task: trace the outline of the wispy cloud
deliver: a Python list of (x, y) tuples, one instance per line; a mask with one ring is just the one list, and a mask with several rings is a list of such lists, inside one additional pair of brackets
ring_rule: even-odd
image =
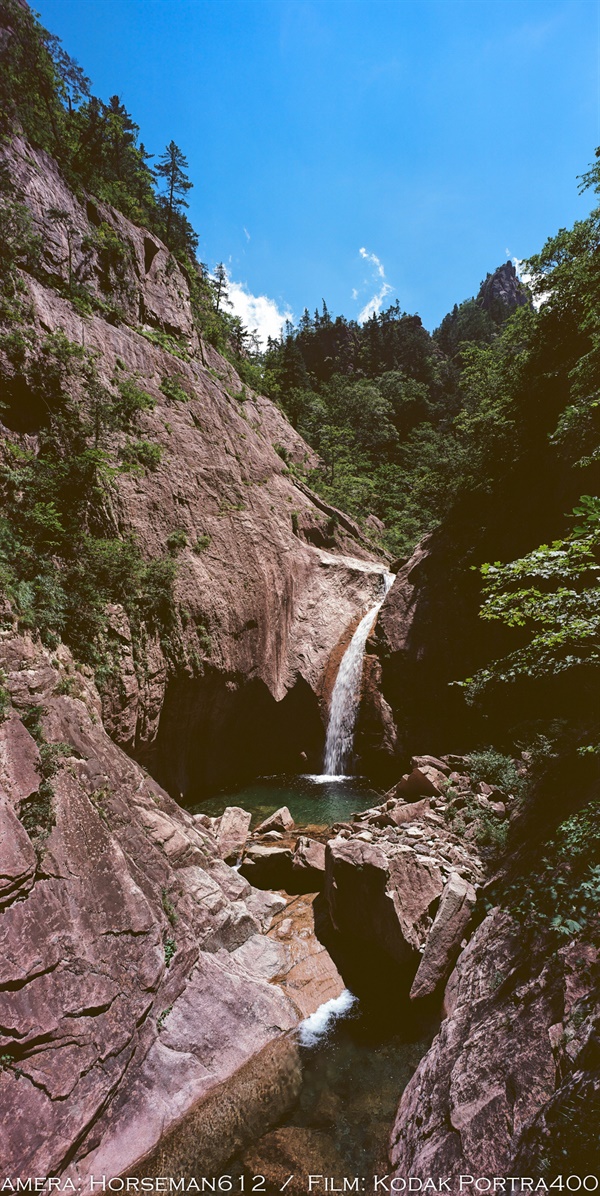
[(249, 240), (250, 242), (251, 238), (250, 234), (244, 225), (243, 230), (243, 231), (248, 242)]
[[(379, 311), (385, 298), (392, 292), (393, 288), (386, 279), (384, 265), (374, 253), (370, 253), (362, 246), (359, 251), (361, 258), (370, 263), (373, 268), (372, 273), (373, 281), (378, 283), (378, 289), (363, 307), (358, 316), (358, 322), (363, 323)], [(357, 297), (357, 292), (353, 293), (353, 297)]]
[(255, 332), (263, 348), (269, 336), (275, 339), (279, 337), (286, 320), (293, 320), (293, 314), (287, 305), (282, 311), (274, 300), (265, 295), (254, 295), (244, 283), (233, 281), (228, 272), (228, 297), (233, 314), (237, 315), (250, 332)]

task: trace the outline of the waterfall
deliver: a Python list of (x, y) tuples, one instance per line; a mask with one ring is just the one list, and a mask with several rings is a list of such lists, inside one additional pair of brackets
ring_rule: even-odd
[(359, 705), (364, 653), (367, 639), (377, 615), (394, 580), (394, 574), (387, 573), (382, 575), (383, 593), (378, 602), (362, 618), (342, 659), (332, 693), (324, 756), (324, 773), (330, 776), (343, 775), (351, 762), (355, 724)]

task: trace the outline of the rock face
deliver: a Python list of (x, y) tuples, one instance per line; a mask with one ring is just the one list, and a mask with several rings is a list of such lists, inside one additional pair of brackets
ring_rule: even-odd
[(485, 310), (492, 313), (504, 307), (509, 313), (521, 306), (529, 305), (532, 301), (527, 291), (519, 279), (513, 262), (509, 260), (491, 274), (487, 275), (480, 288), (477, 298), (478, 305)]
[[(439, 533), (424, 538), (408, 561), (398, 567), (395, 581), (387, 595), (367, 645), (366, 673), (375, 668), (379, 679), (376, 693), (365, 684), (355, 740), (360, 769), (387, 785), (404, 769), (412, 749), (430, 745), (436, 753), (467, 749), (479, 740), (484, 742), (489, 733), (474, 707), (467, 706), (461, 689), (451, 683), (473, 674), (479, 667), (506, 654), (513, 646), (506, 628), (480, 619), (481, 589), (477, 566), (487, 559), (505, 559), (526, 545), (516, 539), (510, 546), (479, 530), (479, 542), (471, 525), (465, 520), (466, 530), (454, 525), (446, 537)], [(436, 765), (416, 765), (420, 772)], [(382, 722), (382, 702), (387, 714)]]
[(410, 995), (413, 1000), (434, 994), (449, 976), (473, 913), (476, 899), (475, 887), (483, 878), (482, 865), (474, 850), (465, 846), (447, 829), (442, 818), (429, 808), (429, 802), (399, 807), (411, 813), (407, 820), (395, 819), (396, 802), (392, 801), (356, 817), (351, 834), (329, 840), (326, 851), (325, 894), (333, 929), (353, 946), (376, 944), (382, 953), (404, 969), (407, 977), (416, 974)]
[[(319, 767), (324, 735), (319, 699), (325, 668), (344, 628), (377, 598), (384, 562), (375, 560), (358, 528), (346, 515), (336, 513), (293, 477), (277, 449), (292, 463), (311, 465), (317, 458), (272, 403), (244, 386), (231, 365), (197, 337), (186, 276), (164, 245), (104, 203), (74, 197), (51, 158), (17, 141), (2, 150), (17, 188), (28, 205), (43, 242), (37, 278), (24, 275), (39, 337), (59, 329), (72, 341), (97, 353), (101, 381), (109, 383), (116, 370), (135, 375), (157, 405), (141, 416), (140, 434), (163, 450), (156, 471), (122, 474), (116, 482), (115, 517), (123, 534), (133, 534), (146, 557), (160, 557), (172, 532), (180, 533), (178, 599), (189, 614), (183, 636), (186, 662), (173, 670), (156, 641), (149, 642), (142, 667), (135, 661), (131, 630), (122, 609), (111, 611), (113, 646), (120, 659), (118, 680), (104, 693), (103, 720), (113, 739), (146, 764), (175, 797), (261, 772), (296, 768), (304, 751), (310, 767)], [(119, 296), (120, 322), (110, 322), (100, 314), (83, 315), (51, 285), (55, 280), (67, 281), (67, 263), (70, 251), (75, 279), (100, 299), (105, 299), (103, 265), (92, 236), (102, 223), (119, 236), (126, 258)], [(26, 433), (34, 442), (39, 416), (6, 366), (7, 425), (13, 440)], [(165, 379), (177, 382), (186, 402), (166, 397), (161, 387)], [(67, 211), (72, 231), (68, 248), (66, 225), (49, 217), (49, 210)]]
[(487, 916), (460, 957), (446, 989), (446, 1018), (438, 1035), (403, 1094), (391, 1141), (391, 1157), (395, 1174), (423, 1179), (431, 1175), (448, 1176), (452, 1195), (459, 1192), (459, 1176), (543, 1175), (548, 1183), (559, 1173), (597, 1164), (597, 1068), (600, 1015), (597, 957), (594, 948), (572, 945), (551, 958), (533, 942), (523, 944), (523, 927), (517, 927), (504, 912), (497, 910)]
[[(311, 969), (306, 963), (301, 1001), (296, 1003), (297, 979), (286, 993), (286, 971), (322, 949), (306, 928), (298, 945), (293, 924), (284, 944), (263, 935), (286, 902), (276, 895), (258, 892), (222, 861), (218, 838), (184, 811), (107, 736), (100, 719), (102, 702), (89, 677), (76, 671), (65, 647), (48, 652), (24, 637), (7, 636), (0, 645), (0, 662), (13, 703), (0, 728), (0, 894), (2, 900), (0, 970), (0, 1157), (3, 1174), (21, 1177), (62, 1173), (84, 1181), (90, 1171), (118, 1175), (152, 1160), (159, 1147), (177, 1168), (223, 1159), (219, 1151), (236, 1148), (273, 1124), (296, 1094), (300, 1075), (294, 1047), (281, 1037), (320, 1003), (323, 985), (318, 968), (311, 1002)], [(67, 675), (79, 696), (63, 691)], [(265, 1103), (265, 1082), (273, 1093)]]

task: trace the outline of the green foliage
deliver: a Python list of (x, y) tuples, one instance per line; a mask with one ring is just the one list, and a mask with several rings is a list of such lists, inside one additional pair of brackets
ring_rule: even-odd
[(161, 891), (161, 902), (163, 911), (172, 927), (173, 927), (177, 924), (178, 918), (175, 908), (168, 894), (167, 889), (163, 888)]
[(164, 951), (166, 968), (168, 968), (176, 952), (176, 942), (174, 938), (170, 937), (166, 937), (164, 941)]
[(89, 798), (101, 819), (104, 823), (108, 823), (108, 814), (104, 803), (110, 795), (110, 790), (106, 787), (102, 787), (93, 791), (89, 794)]
[(81, 247), (85, 250), (89, 248), (96, 252), (100, 271), (100, 283), (103, 291), (109, 294), (116, 290), (131, 299), (131, 286), (128, 279), (132, 264), (132, 254), (130, 246), (125, 244), (109, 223), (103, 221), (88, 237), (83, 239)]
[(170, 375), (163, 378), (160, 384), (160, 390), (169, 400), (180, 402), (188, 402), (191, 397), (182, 384), (182, 380), (181, 375)]
[(177, 528), (167, 536), (167, 547), (170, 553), (175, 556), (189, 543), (187, 534), (183, 528)]
[(193, 541), (192, 548), (195, 553), (199, 555), (208, 549), (211, 543), (211, 536), (207, 533), (202, 533)]
[(157, 1018), (157, 1028), (160, 1033), (165, 1023), (167, 1018), (172, 1010), (173, 1006), (171, 1005), (162, 1011)]
[(546, 843), (540, 865), (531, 873), (524, 876), (508, 891), (507, 899), (514, 914), (528, 924), (539, 926), (560, 943), (576, 937), (591, 940), (600, 946), (600, 811), (600, 802), (594, 801), (561, 823), (550, 841)]
[(10, 692), (3, 683), (7, 680), (4, 672), (0, 669), (0, 722), (4, 721), (7, 718), (11, 708), (12, 701)]
[(137, 331), (148, 340), (152, 343), (157, 345), (174, 356), (185, 361), (190, 361), (190, 356), (184, 344), (180, 341), (161, 330), (156, 328), (139, 327)]
[[(171, 140), (164, 152), (159, 158), (155, 173), (164, 181), (165, 192), (160, 201), (165, 213), (165, 242), (169, 248), (173, 248), (176, 238), (181, 226), (181, 209), (189, 206), (184, 196), (193, 186), (185, 172), (188, 165), (187, 160), (179, 147)], [(184, 239), (182, 248), (186, 248)]]
[(52, 781), (59, 769), (61, 759), (72, 754), (73, 750), (71, 745), (59, 742), (55, 743), (47, 743), (44, 736), (41, 721), (44, 711), (42, 707), (33, 705), (25, 708), (22, 714), (22, 720), (38, 744), (39, 752), (38, 770), (40, 777), (38, 789), (21, 802), (19, 809), (19, 819), (32, 840), (39, 856), (43, 849), (43, 845), (55, 824), (55, 816), (53, 802), (54, 792)]
[(505, 793), (520, 796), (525, 790), (525, 780), (511, 757), (490, 747), (483, 750), (471, 752), (467, 758), (467, 767), (471, 780), (476, 783), (484, 782), (490, 785), (495, 785)]
[(114, 403), (114, 410), (120, 426), (126, 429), (130, 429), (136, 425), (139, 415), (146, 410), (152, 410), (156, 405), (156, 400), (145, 391), (134, 376), (128, 376), (122, 379), (116, 378), (118, 397)]
[(485, 619), (498, 621), (511, 628), (524, 628), (527, 632), (527, 642), (508, 656), (481, 670), (464, 684), (470, 701), (479, 698), (491, 684), (512, 682), (521, 677), (550, 678), (566, 671), (596, 668), (600, 665), (600, 527), (586, 535), (553, 542), (550, 546), (543, 545), (525, 557), (505, 565), (499, 563), (482, 565), (484, 602), (480, 614)]
[(162, 458), (162, 450), (160, 446), (143, 439), (128, 441), (119, 449), (119, 455), (123, 465), (131, 469), (146, 470), (152, 472), (156, 470)]
[(444, 818), (456, 835), (470, 839), (491, 858), (494, 859), (501, 855), (506, 846), (508, 834), (508, 820), (501, 820), (490, 811), (481, 807), (474, 798), (465, 798), (459, 806), (450, 801), (444, 812)]
[(118, 375), (112, 391), (99, 382), (94, 357), (59, 333), (47, 338), (25, 361), (23, 379), (28, 401), (41, 420), (37, 454), (9, 445), (0, 474), (3, 513), (0, 519), (0, 586), (21, 628), (38, 631), (49, 647), (64, 638), (78, 659), (93, 666), (100, 681), (110, 672), (110, 640), (106, 612), (107, 603), (121, 603), (130, 619), (137, 658), (142, 661), (145, 636), (158, 634), (170, 659), (175, 651), (177, 616), (174, 594), (175, 564), (171, 557), (146, 562), (132, 539), (120, 538), (112, 512), (112, 490), (119, 471), (118, 455), (140, 467), (154, 468), (160, 457), (159, 447), (143, 440), (118, 445), (120, 433), (135, 426), (143, 412), (153, 407), (155, 402), (134, 377)]

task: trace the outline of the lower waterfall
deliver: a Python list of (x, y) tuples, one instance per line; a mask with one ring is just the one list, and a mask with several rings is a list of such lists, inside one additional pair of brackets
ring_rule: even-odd
[(382, 577), (383, 593), (380, 599), (362, 618), (342, 659), (332, 693), (324, 756), (324, 774), (330, 776), (343, 775), (351, 764), (355, 724), (359, 705), (363, 662), (366, 642), (377, 615), (395, 579), (395, 574), (385, 573)]

